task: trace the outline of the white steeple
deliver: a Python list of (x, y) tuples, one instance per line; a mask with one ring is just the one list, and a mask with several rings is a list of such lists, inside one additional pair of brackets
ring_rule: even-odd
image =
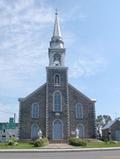
[(53, 35), (50, 42), (50, 48), (64, 48), (64, 44), (61, 34), (60, 28), (58, 14), (56, 10), (55, 17), (55, 21), (54, 26)]
[(65, 51), (64, 44), (61, 34), (60, 28), (58, 14), (56, 10), (55, 17), (55, 21), (54, 25), (53, 36), (51, 38), (49, 51), (48, 55), (49, 53), (49, 66), (56, 67), (62, 67), (60, 66), (64, 67), (64, 61)]
[(60, 28), (58, 14), (56, 9), (55, 17), (55, 21), (54, 28), (53, 37), (61, 37), (61, 33)]

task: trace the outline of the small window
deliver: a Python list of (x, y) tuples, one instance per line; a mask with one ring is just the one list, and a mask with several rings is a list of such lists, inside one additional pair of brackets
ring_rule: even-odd
[(83, 105), (80, 103), (79, 102), (76, 106), (76, 118), (78, 119), (82, 119), (83, 117)]
[(60, 76), (57, 74), (56, 73), (54, 80), (55, 85), (60, 85)]
[(54, 111), (57, 112), (61, 112), (62, 108), (61, 104), (62, 106), (62, 101), (61, 92), (58, 91), (54, 93), (54, 100), (53, 98), (54, 102)]
[(39, 104), (38, 103), (34, 103), (33, 105), (32, 103), (32, 118), (38, 118), (39, 116)]

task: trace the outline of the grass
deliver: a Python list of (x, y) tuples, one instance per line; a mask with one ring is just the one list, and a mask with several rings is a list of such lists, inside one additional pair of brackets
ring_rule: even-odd
[(114, 143), (106, 142), (108, 143), (104, 142), (88, 142), (87, 146), (85, 147), (88, 148), (99, 148), (112, 147), (120, 147), (120, 142)]
[(26, 143), (27, 142), (23, 143), (21, 142), (19, 143), (17, 144), (19, 145), (15, 145), (11, 146), (6, 143), (0, 143), (0, 149), (29, 149), (36, 148), (32, 145), (34, 144)]
[[(94, 141), (88, 141), (87, 144), (87, 146), (82, 146), (85, 148), (98, 148), (113, 147), (120, 147), (120, 142), (115, 142), (117, 143), (111, 142), (112, 143), (108, 142), (96, 141), (92, 142)], [(6, 143), (0, 143), (0, 149), (34, 149), (35, 148), (36, 149), (33, 144), (26, 142), (19, 142), (18, 145), (14, 146), (10, 146)], [(38, 149), (40, 148), (39, 146)]]

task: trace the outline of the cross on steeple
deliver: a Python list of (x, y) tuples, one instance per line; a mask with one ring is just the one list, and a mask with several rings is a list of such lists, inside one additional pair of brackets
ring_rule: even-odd
[(55, 9), (55, 15), (58, 15), (58, 11), (59, 10)]

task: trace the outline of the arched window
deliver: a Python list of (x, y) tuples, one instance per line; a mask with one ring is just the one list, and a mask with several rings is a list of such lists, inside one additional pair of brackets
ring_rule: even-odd
[(78, 134), (80, 138), (83, 138), (84, 136), (84, 126), (85, 125), (81, 124), (75, 129), (77, 129), (79, 134)]
[(57, 73), (54, 78), (54, 81), (55, 85), (60, 85), (60, 77)]
[(54, 100), (53, 98), (54, 102), (54, 111), (57, 112), (61, 112), (62, 110), (62, 105), (61, 107), (62, 103), (62, 99), (61, 92), (58, 91), (54, 93)]
[(77, 103), (76, 108), (76, 118), (78, 119), (82, 119), (83, 117), (83, 105), (81, 103)]
[(37, 103), (33, 103), (32, 106), (32, 118), (39, 118), (39, 104)]
[(31, 129), (31, 138), (34, 139), (38, 138), (39, 126), (36, 124), (32, 124)]

